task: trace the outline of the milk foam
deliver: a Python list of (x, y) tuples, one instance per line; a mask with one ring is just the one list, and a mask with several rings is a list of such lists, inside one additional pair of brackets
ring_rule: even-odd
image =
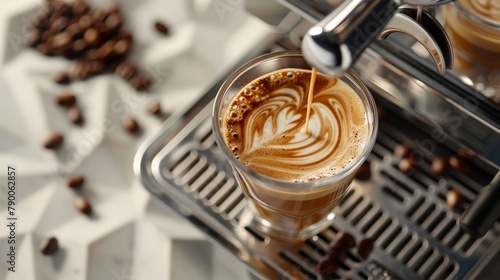
[(297, 69), (284, 69), (261, 77), (248, 84), (233, 100), (226, 113), (226, 118), (221, 127), (226, 143), (240, 161), (254, 171), (280, 180), (294, 182), (315, 180), (333, 175), (343, 170), (361, 154), (368, 140), (369, 128), (363, 103), (351, 87), (339, 79), (318, 74), (315, 87), (308, 133), (303, 131), (307, 107), (307, 94), (311, 72)]

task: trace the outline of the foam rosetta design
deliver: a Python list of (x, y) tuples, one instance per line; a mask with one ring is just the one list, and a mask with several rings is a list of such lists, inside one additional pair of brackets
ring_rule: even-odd
[(367, 141), (368, 129), (363, 104), (353, 89), (341, 80), (323, 75), (318, 75), (315, 86), (308, 132), (304, 132), (307, 106), (307, 97), (311, 72), (297, 69), (287, 69), (271, 73), (248, 84), (233, 100), (227, 112), (226, 123), (224, 127), (226, 143), (240, 161), (256, 172), (284, 181), (308, 181), (338, 173), (354, 159), (360, 155)]

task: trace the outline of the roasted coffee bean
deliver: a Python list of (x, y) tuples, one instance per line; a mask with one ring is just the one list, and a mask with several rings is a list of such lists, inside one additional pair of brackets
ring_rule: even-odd
[(55, 83), (62, 84), (68, 84), (70, 82), (70, 78), (66, 72), (57, 72), (52, 78), (52, 79)]
[(112, 13), (108, 15), (104, 22), (104, 26), (105, 25), (107, 29), (115, 31), (119, 28), (121, 27), (123, 20), (122, 22), (122, 17), (117, 13)]
[(349, 233), (344, 231), (337, 233), (337, 239), (335, 242), (346, 244), (348, 248), (352, 248), (356, 246), (355, 238)]
[(73, 22), (65, 29), (65, 33), (66, 31), (71, 36), (73, 40), (80, 39), (81, 39), (85, 30), (82, 28), (78, 22)]
[(72, 51), (76, 53), (81, 53), (85, 50), (87, 46), (83, 39), (77, 39), (77, 40), (73, 42), (73, 44), (71, 48)]
[(130, 85), (131, 83), (132, 87), (139, 91), (149, 91), (152, 85), (152, 80), (149, 76), (143, 75), (137, 75), (130, 80)]
[(74, 124), (79, 125), (83, 124), (84, 118), (83, 120), (83, 115), (81, 111), (78, 107), (74, 106), (68, 110), (67, 115), (69, 121)]
[(54, 33), (62, 32), (64, 30), (68, 27), (70, 22), (68, 18), (63, 16), (57, 18), (51, 23), (50, 28)]
[(316, 269), (318, 272), (319, 273), (323, 275), (329, 275), (335, 273), (338, 268), (338, 265), (335, 260), (331, 259), (327, 257), (323, 259), (317, 264)]
[(78, 60), (80, 61), (75, 61), (75, 62), (71, 71), (70, 74), (71, 79), (76, 80), (81, 80), (85, 79), (89, 76), (90, 72), (89, 62), (82, 60)]
[(105, 42), (98, 50), (97, 52), (97, 56), (99, 60), (107, 60), (111, 58), (114, 52), (114, 42), (110, 40), (110, 41)]
[(37, 30), (32, 30), (25, 38), (25, 44), (30, 47), (36, 47), (41, 41), (41, 31)]
[(51, 46), (50, 46), (54, 52), (59, 53), (65, 52), (67, 50), (71, 47), (72, 39), (70, 34), (66, 32), (62, 32), (57, 34), (53, 36), (51, 41)]
[(74, 94), (70, 93), (64, 93), (59, 95), (58, 95), (56, 99), (58, 105), (65, 107), (69, 107), (68, 108), (76, 104), (76, 97)]
[(408, 157), (413, 150), (409, 145), (405, 144), (400, 144), (395, 147), (394, 152), (395, 155), (401, 158), (405, 158)]
[(52, 53), (50, 48), (47, 43), (40, 43), (36, 48), (38, 51), (44, 55), (51, 55)]
[(101, 23), (104, 21), (107, 15), (107, 13), (101, 9), (95, 9), (97, 10), (93, 10), (93, 11), (91, 14), (92, 21), (94, 24)]
[(347, 243), (341, 242), (334, 242), (333, 244), (328, 247), (328, 252), (329, 258), (337, 261), (340, 262), (344, 261), (347, 256), (349, 248)]
[(358, 245), (358, 253), (361, 257), (366, 259), (370, 255), (373, 250), (374, 246), (374, 240), (369, 238), (368, 238), (360, 241)]
[(161, 111), (161, 105), (159, 101), (155, 101), (148, 106), (147, 110), (150, 114), (160, 116), (162, 112)]
[(399, 169), (403, 172), (407, 174), (411, 173), (416, 169), (417, 165), (416, 161), (411, 158), (404, 158), (402, 159), (401, 159), (398, 165)]
[(100, 44), (100, 32), (95, 28), (89, 28), (84, 32), (83, 39), (87, 46), (92, 47), (94, 47)]
[(138, 133), (140, 130), (139, 124), (137, 122), (133, 117), (127, 116), (122, 119), (122, 126), (129, 132), (133, 134)]
[(90, 215), (92, 212), (92, 206), (90, 202), (86, 197), (82, 196), (78, 196), (75, 201), (75, 205), (78, 210), (82, 213), (88, 215)]
[(137, 67), (132, 63), (128, 61), (124, 61), (118, 65), (115, 71), (116, 74), (121, 77), (127, 80), (129, 80), (135, 75), (137, 71)]
[(96, 60), (97, 61), (93, 61), (89, 62), (90, 73), (95, 74), (101, 73), (105, 70), (105, 66), (103, 62)]
[(48, 136), (43, 143), (43, 146), (47, 149), (56, 149), (60, 147), (62, 145), (64, 138), (62, 134), (55, 132)]
[(83, 15), (79, 18), (78, 23), (79, 24), (81, 29), (84, 30), (86, 30), (92, 26), (93, 22), (93, 20), (91, 16), (86, 14), (87, 15)]
[(83, 185), (85, 181), (85, 179), (82, 175), (78, 174), (74, 174), (76, 175), (71, 175), (66, 178), (66, 182), (67, 186), (73, 189), (80, 189)]
[(115, 42), (117, 43), (114, 44), (114, 48), (113, 50), (116, 55), (120, 56), (124, 56), (128, 54), (131, 48), (131, 41), (130, 41), (126, 39), (121, 39)]
[(446, 159), (441, 157), (437, 157), (435, 158), (434, 158), (431, 164), (431, 168), (433, 172), (439, 175), (445, 174), (448, 168), (448, 163)]
[(58, 240), (54, 237), (50, 237), (46, 238), (40, 243), (39, 248), (42, 254), (47, 255), (52, 255), (57, 252), (59, 246), (58, 245)]
[(116, 3), (112, 3), (110, 4), (106, 7), (105, 8), (104, 10), (106, 14), (118, 13), (120, 12), (119, 7), (120, 6)]
[(164, 23), (160, 21), (156, 21), (155, 24), (155, 29), (160, 33), (163, 35), (167, 35), (169, 34), (169, 30), (168, 26)]
[(463, 200), (462, 195), (457, 191), (453, 189), (450, 189), (446, 194), (446, 201), (449, 208), (453, 211), (457, 212), (461, 210), (462, 210), (464, 201)]
[(73, 15), (78, 16), (82, 15), (86, 13), (90, 10), (89, 6), (83, 1), (79, 0), (77, 0), (73, 2), (72, 7), (72, 11)]
[(370, 165), (368, 162), (364, 162), (357, 171), (355, 175), (355, 178), (359, 180), (365, 181), (370, 179), (371, 175), (371, 172)]
[(461, 172), (466, 173), (469, 171), (469, 167), (467, 165), (464, 161), (465, 160), (456, 156), (450, 156), (448, 160), (449, 166), (450, 166), (454, 169)]

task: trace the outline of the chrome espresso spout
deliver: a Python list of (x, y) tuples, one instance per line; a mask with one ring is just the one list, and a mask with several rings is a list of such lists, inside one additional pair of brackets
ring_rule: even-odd
[[(393, 32), (402, 32), (420, 41), (433, 57), (436, 62), (439, 74), (444, 74), (446, 68), (451, 68), (452, 61), (450, 57), (451, 45), (444, 31), (437, 21), (431, 23), (421, 24), (415, 21), (416, 19), (406, 15), (394, 17), (401, 5), (405, 4), (419, 6), (429, 6), (443, 4), (453, 0), (346, 0), (307, 32), (302, 42), (302, 49), (305, 58), (311, 66), (328, 75), (340, 75), (350, 68), (372, 41), (376, 38), (383, 39)], [(385, 30), (384, 36), (378, 36), (389, 25), (391, 30)], [(393, 28), (396, 26), (408, 26), (412, 28)], [(420, 38), (427, 38), (421, 42)]]

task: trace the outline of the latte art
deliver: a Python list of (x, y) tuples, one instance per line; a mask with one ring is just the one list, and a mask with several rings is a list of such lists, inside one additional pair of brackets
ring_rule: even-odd
[(333, 175), (343, 170), (362, 153), (367, 141), (369, 130), (363, 103), (351, 87), (341, 80), (319, 74), (316, 79), (310, 117), (308, 127), (308, 133), (304, 131), (307, 107), (307, 97), (311, 72), (297, 69), (283, 69), (254, 80), (239, 92), (229, 106), (222, 124), (222, 130), (227, 146), (241, 162), (256, 172), (279, 180), (296, 182), (315, 180)]

